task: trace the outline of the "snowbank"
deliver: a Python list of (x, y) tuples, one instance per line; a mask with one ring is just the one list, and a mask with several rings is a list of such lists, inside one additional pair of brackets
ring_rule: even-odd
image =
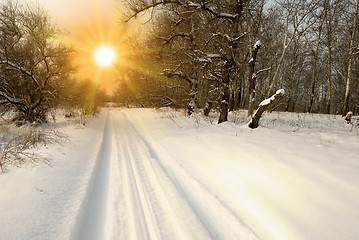
[[(264, 114), (258, 129), (252, 130), (246, 126), (246, 113), (238, 112), (229, 116), (238, 123), (228, 122), (218, 125), (211, 119), (195, 114), (190, 118), (184, 117), (184, 113), (166, 110), (136, 109), (111, 109), (92, 119), (86, 127), (80, 129), (70, 123), (62, 127), (72, 141), (63, 145), (53, 145), (40, 150), (52, 157), (51, 166), (41, 165), (34, 168), (11, 169), (0, 176), (2, 185), (0, 189), (1, 239), (94, 239), (98, 236), (106, 236), (100, 239), (112, 239), (119, 236), (126, 239), (147, 238), (146, 231), (163, 239), (199, 239), (224, 239), (315, 240), (319, 239), (334, 240), (340, 239), (353, 240), (359, 238), (359, 138), (359, 128), (351, 130), (340, 116), (278, 113)], [(142, 213), (134, 215), (137, 207), (143, 207)], [(140, 222), (136, 222), (141, 214), (146, 217)], [(161, 214), (166, 211), (175, 213), (169, 216)], [(130, 226), (126, 230), (120, 226)], [(137, 190), (130, 189), (136, 185)]]

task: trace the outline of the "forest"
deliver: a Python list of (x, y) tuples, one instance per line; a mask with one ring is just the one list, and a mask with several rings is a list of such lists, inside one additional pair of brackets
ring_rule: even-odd
[(279, 103), (268, 110), (346, 115), (350, 110), (354, 115), (359, 113), (359, 39), (358, 21), (359, 1), (349, 0), (275, 0), (129, 0), (117, 2), (125, 9), (119, 28), (140, 18), (146, 19), (137, 33), (129, 34), (126, 43), (132, 51), (121, 64), (117, 66), (118, 74), (117, 88), (110, 96), (90, 79), (78, 79), (73, 61), (76, 51), (59, 40), (64, 33), (55, 26), (46, 11), (39, 7), (24, 6), (14, 1), (8, 1), (0, 5), (0, 109), (3, 115), (9, 111), (17, 113), (12, 119), (21, 125), (25, 122), (44, 122), (51, 111), (58, 108), (79, 109), (85, 113), (91, 113), (108, 101), (116, 102), (125, 106), (186, 108), (189, 115), (196, 111), (202, 111), (206, 116), (212, 111), (219, 113), (219, 123), (227, 121), (229, 111), (246, 109), (250, 117), (262, 101), (270, 97), (279, 90), (284, 94)]
[(184, 108), (188, 108), (188, 114), (200, 109), (206, 115), (212, 110), (220, 113), (219, 122), (226, 121), (228, 112), (239, 109), (248, 109), (248, 115), (252, 114), (261, 101), (271, 96), (279, 89), (285, 89), (285, 97), (271, 110), (345, 115), (349, 110), (356, 114), (359, 110), (359, 40), (358, 21), (359, 1), (347, 0), (278, 0), (274, 1), (260, 0), (139, 0), (126, 0), (126, 20), (130, 21), (148, 15), (146, 26), (146, 37), (135, 43), (133, 58), (141, 65), (125, 74), (131, 81), (123, 81), (116, 96), (124, 102), (138, 103), (143, 106), (159, 105)]

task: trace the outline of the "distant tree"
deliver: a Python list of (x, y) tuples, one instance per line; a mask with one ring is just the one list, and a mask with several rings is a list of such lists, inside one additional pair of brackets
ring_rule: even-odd
[(281, 13), (282, 19), (281, 18), (284, 33), (282, 36), (282, 48), (280, 56), (277, 60), (277, 63), (267, 94), (269, 97), (274, 91), (279, 78), (279, 75), (283, 67), (285, 61), (285, 57), (292, 43), (297, 40), (306, 32), (309, 27), (313, 24), (314, 20), (311, 13), (317, 9), (317, 5), (316, 1), (288, 0), (282, 0), (278, 1), (278, 5), (276, 11), (279, 11)]
[[(160, 95), (168, 97), (172, 94), (173, 85), (178, 83), (187, 93), (186, 99), (181, 96), (188, 104), (188, 114), (192, 113), (197, 108), (203, 108), (205, 115), (214, 107), (219, 113), (219, 122), (227, 121), (228, 112), (239, 108), (248, 109), (248, 115), (252, 114), (260, 99), (265, 99), (272, 95), (278, 87), (287, 90), (282, 103), (275, 109), (300, 112), (338, 113), (350, 110), (359, 111), (359, 81), (358, 60), (359, 46), (357, 41), (359, 37), (358, 24), (357, 0), (305, 0), (281, 0), (273, 1), (257, 0), (221, 0), (215, 1), (191, 0), (127, 0), (130, 11), (129, 19), (146, 11), (150, 13), (153, 29), (151, 51), (157, 53), (155, 69), (170, 80), (162, 80), (159, 86), (168, 85)], [(260, 53), (253, 47), (258, 39), (263, 43)], [(177, 100), (173, 94), (171, 99)]]
[(104, 107), (106, 103), (110, 98), (104, 90), (100, 89), (98, 84), (89, 79), (81, 80), (77, 79), (72, 81), (71, 87), (67, 89), (67, 94), (61, 102), (61, 106), (70, 111), (76, 110), (80, 111), (82, 115), (88, 115), (95, 114), (99, 111), (100, 107)]
[[(251, 5), (249, 0), (213, 1), (203, 1), (199, 0), (193, 1), (132, 0), (127, 2), (130, 10), (129, 18), (132, 18), (145, 11), (152, 11), (153, 20), (159, 17), (163, 19), (158, 36), (162, 41), (164, 55), (171, 60), (165, 63), (165, 68), (162, 74), (167, 77), (180, 79), (188, 83), (189, 96), (188, 113), (191, 114), (197, 107), (204, 107), (207, 114), (209, 106), (218, 105), (219, 114), (218, 123), (227, 121), (228, 111), (239, 105), (239, 97), (238, 92), (241, 87), (239, 74), (245, 66), (243, 59), (246, 54), (241, 51), (246, 48), (241, 47), (247, 34), (246, 19), (245, 14), (258, 11), (257, 6)], [(156, 8), (161, 12), (156, 15)], [(265, 1), (261, 1), (262, 8)]]
[(342, 112), (342, 115), (345, 116), (349, 110), (349, 100), (351, 89), (352, 74), (353, 54), (354, 54), (356, 49), (355, 44), (357, 28), (358, 28), (359, 8), (359, 0), (355, 0), (355, 10), (353, 13), (352, 19), (352, 24), (351, 35), (349, 40), (348, 59), (347, 73), (345, 89), (345, 93)]
[(68, 82), (71, 69), (69, 58), (72, 52), (69, 49), (57, 41), (59, 32), (56, 27), (52, 25), (46, 12), (39, 7), (25, 7), (14, 1), (8, 1), (0, 4), (0, 104), (6, 109), (10, 109), (16, 112), (15, 120), (21, 123), (28, 122), (45, 122), (48, 113), (50, 109), (56, 106), (61, 97), (62, 90)]
[[(327, 8), (323, 7), (316, 12), (317, 21), (313, 25), (309, 32), (309, 36), (306, 36), (306, 41), (310, 51), (310, 55), (313, 58), (310, 60), (311, 66), (311, 81), (308, 87), (309, 95), (309, 102), (308, 107), (306, 111), (310, 113), (313, 112), (315, 102), (315, 98), (317, 90), (316, 88), (319, 86), (318, 80), (319, 76), (320, 63), (322, 47), (322, 40), (324, 21), (326, 18), (325, 12)], [(331, 64), (330, 58), (328, 56), (328, 66), (332, 65)], [(328, 1), (323, 1), (326, 2)]]

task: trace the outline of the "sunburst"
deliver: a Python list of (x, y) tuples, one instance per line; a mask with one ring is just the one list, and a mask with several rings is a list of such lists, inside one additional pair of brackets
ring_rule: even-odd
[(102, 45), (95, 49), (94, 56), (94, 58), (97, 64), (102, 67), (106, 67), (105, 68), (110, 66), (115, 63), (114, 62), (116, 57), (116, 54), (114, 48), (110, 46), (106, 45)]

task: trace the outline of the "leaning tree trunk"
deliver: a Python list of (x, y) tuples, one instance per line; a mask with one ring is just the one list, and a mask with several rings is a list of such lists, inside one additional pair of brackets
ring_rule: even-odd
[(283, 89), (280, 89), (271, 97), (262, 101), (259, 106), (255, 113), (253, 115), (250, 122), (249, 121), (248, 127), (254, 129), (258, 127), (259, 125), (259, 121), (262, 115), (267, 109), (272, 108), (278, 104), (284, 96), (285, 92)]

